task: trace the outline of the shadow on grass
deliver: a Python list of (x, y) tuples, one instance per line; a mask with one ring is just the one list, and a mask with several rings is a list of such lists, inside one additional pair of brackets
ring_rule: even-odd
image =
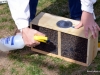
[[(39, 11), (37, 11), (37, 14), (41, 13), (39, 12), (44, 12), (56, 15), (65, 17), (69, 17), (69, 12), (68, 5), (68, 1), (66, 0), (56, 0), (53, 4), (51, 1), (52, 4), (43, 9)], [(38, 4), (38, 7), (42, 7), (43, 5), (42, 6), (39, 2)], [(41, 6), (39, 6), (39, 5), (40, 5)]]

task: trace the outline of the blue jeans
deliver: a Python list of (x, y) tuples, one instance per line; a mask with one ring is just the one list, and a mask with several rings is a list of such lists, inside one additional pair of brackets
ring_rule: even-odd
[(36, 13), (37, 3), (38, 5), (38, 0), (30, 0), (29, 4), (30, 6), (30, 20), (31, 22), (34, 18)]
[(69, 7), (70, 15), (71, 19), (80, 20), (81, 18), (82, 13), (81, 9), (81, 5), (80, 0), (68, 0), (69, 2)]
[[(30, 0), (29, 4), (30, 6), (30, 16), (29, 23), (35, 18), (37, 5), (38, 4), (38, 0)], [(34, 27), (32, 24), (32, 28), (38, 30), (39, 30), (39, 27), (35, 25)], [(30, 27), (30, 26), (29, 25), (29, 27)]]

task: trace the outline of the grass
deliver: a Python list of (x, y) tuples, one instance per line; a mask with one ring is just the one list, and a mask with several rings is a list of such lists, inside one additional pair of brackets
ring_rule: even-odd
[(4, 75), (2, 74), (6, 71), (5, 70), (3, 67), (0, 71), (0, 75)]
[[(87, 72), (88, 71), (100, 71), (100, 52), (98, 52), (97, 56), (90, 66), (88, 67), (86, 67), (75, 64), (70, 63), (60, 59), (51, 57), (36, 53), (30, 50), (30, 48), (26, 47), (25, 48), (21, 50), (11, 51), (9, 55), (8, 56), (10, 62), (6, 67), (2, 67), (0, 64), (0, 75), (91, 75), (89, 74), (94, 75), (100, 75), (100, 72), (95, 73)], [(66, 0), (39, 0), (38, 6), (37, 9), (37, 13), (38, 15), (41, 11), (57, 15), (70, 18), (69, 14), (68, 5), (68, 1)], [(2, 4), (4, 5), (0, 5), (0, 30), (1, 34), (0, 32), (0, 37), (5, 37), (10, 35), (14, 35), (13, 34), (16, 29), (16, 25), (15, 25), (13, 20), (12, 20), (10, 12), (7, 4)], [(95, 8), (95, 13), (97, 18), (96, 21), (99, 25), (100, 23), (100, 9), (99, 11), (100, 7), (100, 1), (98, 0), (98, 1), (95, 5), (94, 10)], [(4, 65), (6, 63), (5, 61)]]

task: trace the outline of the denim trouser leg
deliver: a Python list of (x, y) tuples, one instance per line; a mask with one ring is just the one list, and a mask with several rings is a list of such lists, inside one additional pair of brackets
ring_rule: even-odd
[[(38, 0), (30, 0), (29, 4), (30, 6), (30, 17), (29, 22), (31, 22), (34, 18), (36, 13), (37, 3), (38, 5)], [(39, 30), (39, 27), (35, 26), (32, 26), (33, 29)]]
[(68, 0), (69, 2), (69, 7), (71, 19), (80, 20), (81, 18), (82, 11), (81, 10), (81, 5), (80, 0)]
[(30, 21), (34, 19), (36, 13), (37, 3), (38, 5), (38, 0), (30, 0), (29, 4), (30, 6)]

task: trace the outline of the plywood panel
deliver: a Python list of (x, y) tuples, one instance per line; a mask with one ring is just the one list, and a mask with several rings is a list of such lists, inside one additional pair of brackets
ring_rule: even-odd
[(95, 57), (96, 57), (97, 53), (98, 49), (97, 51), (98, 38), (95, 39), (91, 36), (88, 40), (88, 45), (87, 58), (87, 63), (89, 66)]
[[(39, 26), (51, 29), (59, 31), (70, 34), (77, 36), (79, 36), (85, 38), (86, 38), (84, 35), (84, 31), (83, 33), (84, 29), (82, 26), (80, 29), (70, 28), (60, 28), (57, 26), (57, 22), (61, 20), (67, 21), (71, 21), (73, 24), (74, 27), (75, 25), (79, 24), (79, 21), (74, 20), (62, 17), (53, 15), (46, 13), (41, 12), (37, 17), (36, 15), (36, 17), (31, 23)], [(92, 35), (91, 34), (90, 32), (88, 38)]]

